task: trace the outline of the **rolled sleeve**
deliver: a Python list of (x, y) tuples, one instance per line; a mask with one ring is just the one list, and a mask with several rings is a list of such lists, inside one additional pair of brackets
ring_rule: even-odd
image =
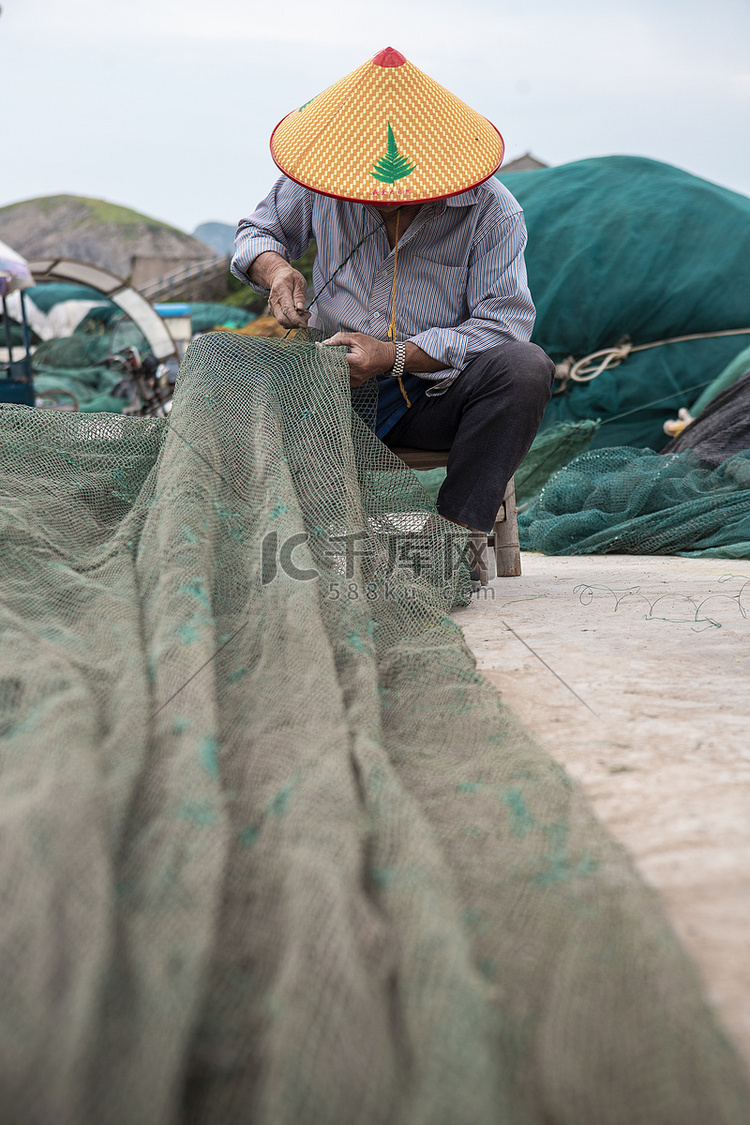
[(309, 190), (282, 176), (267, 197), (260, 203), (252, 215), (240, 221), (235, 238), (235, 250), (230, 266), (231, 271), (237, 278), (260, 294), (267, 295), (269, 291), (250, 280), (249, 272), (255, 259), (264, 252), (273, 251), (279, 254), (289, 262), (301, 258), (308, 248), (312, 237), (312, 199)]
[(472, 249), (467, 278), (466, 302), (471, 316), (455, 327), (431, 328), (410, 337), (410, 341), (435, 359), (445, 362), (445, 370), (420, 377), (431, 380), (451, 381), (474, 357), (504, 341), (530, 341), (536, 312), (529, 289), (523, 251), (527, 240), (523, 214), (518, 212), (488, 231)]

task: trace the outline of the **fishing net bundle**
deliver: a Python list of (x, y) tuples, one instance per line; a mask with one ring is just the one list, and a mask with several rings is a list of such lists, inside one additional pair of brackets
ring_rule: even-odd
[[(42, 394), (62, 393), (74, 396), (78, 409), (85, 413), (107, 411), (120, 413), (129, 400), (123, 396), (116, 396), (113, 392), (122, 379), (121, 372), (108, 367), (105, 362), (112, 350), (111, 334), (74, 333), (70, 336), (51, 339), (43, 342), (35, 351), (33, 359), (35, 393)], [(138, 345), (146, 342), (136, 329)]]
[(659, 453), (626, 447), (596, 450), (581, 455), (548, 479), (535, 501), (518, 520), (522, 546), (549, 554), (630, 553), (635, 554), (680, 554), (711, 557), (750, 558), (750, 371), (713, 396), (697, 418)]
[(7, 1125), (342, 1125), (527, 1125), (738, 1124), (748, 1120), (750, 1100), (741, 1068), (706, 1005), (696, 971), (670, 932), (658, 899), (592, 816), (578, 789), (517, 724), (482, 677), (448, 612), (465, 577), (451, 538), (417, 480), (352, 413), (345, 353), (300, 340), (274, 341), (212, 333), (190, 345), (169, 420), (0, 409), (0, 983), (0, 1116)]
[[(610, 156), (499, 176), (522, 205), (530, 238), (524, 255), (537, 314), (532, 338), (559, 364), (570, 356), (579, 359), (627, 340), (636, 347), (698, 333), (703, 337), (632, 352), (621, 364), (603, 371), (589, 382), (567, 383), (563, 392), (554, 395), (545, 412), (543, 426), (598, 418), (603, 423), (592, 439), (592, 449), (628, 445), (659, 450), (666, 442), (662, 424), (688, 406), (750, 339), (747, 293), (750, 286), (750, 199), (661, 162), (630, 156)], [(743, 329), (744, 335), (712, 336), (716, 332)]]
[(647, 449), (617, 448), (596, 450), (580, 455), (550, 479), (532, 505), (518, 519), (521, 547), (551, 555), (592, 554), (680, 554), (732, 558), (750, 558), (750, 449), (736, 455), (714, 469), (703, 465), (694, 450), (661, 455)]

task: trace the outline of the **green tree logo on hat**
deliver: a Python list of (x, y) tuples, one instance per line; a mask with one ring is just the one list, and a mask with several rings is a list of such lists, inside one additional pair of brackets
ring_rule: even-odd
[(386, 152), (373, 166), (373, 170), (370, 174), (377, 180), (386, 184), (393, 184), (397, 181), (411, 174), (415, 169), (416, 165), (400, 155), (396, 143), (390, 123), (387, 124), (387, 147)]

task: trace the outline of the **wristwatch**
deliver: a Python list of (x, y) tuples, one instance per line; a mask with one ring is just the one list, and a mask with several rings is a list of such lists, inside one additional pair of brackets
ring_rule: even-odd
[(396, 354), (395, 362), (392, 368), (387, 374), (396, 379), (400, 379), (404, 372), (405, 361), (406, 357), (406, 346), (404, 342), (394, 342)]

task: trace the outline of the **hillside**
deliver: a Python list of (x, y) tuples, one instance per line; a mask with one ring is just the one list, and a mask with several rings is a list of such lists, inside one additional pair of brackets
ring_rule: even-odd
[(101, 200), (69, 195), (57, 195), (26, 200), (0, 208), (0, 238), (28, 259), (63, 256), (91, 262), (124, 277), (130, 274), (132, 257), (172, 259), (210, 258), (215, 252), (210, 246), (174, 227), (124, 207)]

